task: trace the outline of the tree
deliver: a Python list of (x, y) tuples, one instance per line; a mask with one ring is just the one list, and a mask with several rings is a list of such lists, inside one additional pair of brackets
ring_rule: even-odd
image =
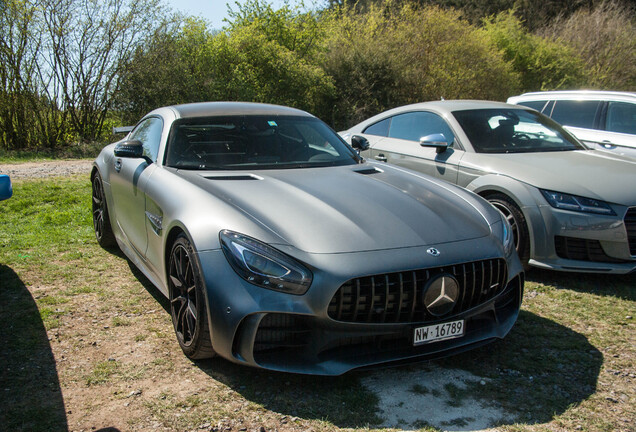
[(32, 120), (35, 116), (35, 111), (38, 104), (37, 88), (34, 79), (37, 73), (37, 61), (41, 43), (37, 34), (34, 30), (37, 23), (37, 8), (35, 4), (25, 1), (8, 0), (0, 3), (0, 144), (3, 148), (10, 149), (15, 147), (22, 143), (32, 141), (37, 134), (38, 129)]
[(326, 72), (332, 77), (337, 89), (331, 121), (338, 128), (345, 128), (381, 111), (400, 105), (443, 98), (472, 98), (502, 100), (516, 90), (517, 76), (503, 59), (498, 49), (491, 45), (482, 31), (461, 19), (458, 12), (434, 7), (419, 8), (408, 4), (386, 2), (383, 7), (371, 6), (368, 12), (361, 14), (350, 14), (341, 10), (333, 13), (323, 66)]
[(583, 9), (576, 12), (568, 18), (560, 18), (546, 28), (540, 33), (556, 43), (564, 43), (572, 47), (581, 57), (589, 76), (586, 86), (602, 89), (606, 89), (632, 91), (636, 91), (636, 9), (614, 1), (608, 1), (591, 10)]
[(68, 117), (70, 126), (80, 140), (89, 141), (97, 139), (102, 134), (102, 127), (119, 83), (118, 79), (124, 65), (132, 56), (136, 47), (141, 44), (146, 34), (152, 34), (155, 27), (162, 22), (162, 10), (158, 0), (42, 0), (43, 21), (49, 48), (43, 57), (45, 61), (44, 81), (49, 80), (53, 84), (47, 86), (48, 97), (62, 108)]
[(175, 31), (159, 32), (147, 46), (138, 50), (122, 75), (122, 91), (118, 98), (118, 106), (126, 111), (126, 118), (137, 118), (150, 108), (169, 104), (195, 102), (206, 100), (225, 100), (265, 102), (292, 106), (310, 111), (319, 115), (326, 111), (326, 102), (333, 92), (333, 83), (314, 60), (320, 51), (322, 35), (317, 15), (286, 6), (275, 11), (265, 2), (253, 0), (238, 6), (238, 10), (231, 13), (231, 20), (223, 31), (216, 33), (210, 32), (205, 21), (189, 19)]
[(577, 88), (586, 82), (587, 77), (583, 62), (579, 55), (569, 46), (533, 34), (524, 28), (520, 20), (515, 16), (513, 11), (508, 11), (491, 18), (484, 20), (483, 30), (494, 46), (501, 50), (506, 61), (510, 62), (513, 68), (520, 76), (521, 91), (532, 91)]

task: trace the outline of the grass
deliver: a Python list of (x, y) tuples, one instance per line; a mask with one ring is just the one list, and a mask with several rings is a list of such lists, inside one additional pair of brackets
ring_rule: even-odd
[[(370, 430), (380, 425), (379, 398), (360, 383), (369, 372), (347, 374), (337, 378), (316, 378), (266, 372), (237, 366), (219, 358), (193, 363), (183, 356), (174, 338), (166, 301), (118, 252), (102, 250), (94, 240), (90, 210), (90, 181), (83, 177), (14, 181), (14, 197), (0, 203), (0, 313), (0, 363), (4, 364), (0, 375), (0, 422), (6, 430), (25, 431), (104, 428), (112, 425), (122, 430), (149, 430), (163, 427), (172, 430), (259, 430)], [(553, 273), (534, 270), (528, 273), (523, 306), (518, 322), (505, 340), (434, 363), (437, 367), (463, 369), (483, 378), (486, 382), (448, 383), (444, 389), (457, 406), (468, 397), (504, 407), (517, 421), (501, 421), (500, 431), (631, 431), (636, 419), (635, 285), (636, 276), (601, 276)], [(407, 393), (442, 397), (442, 393), (415, 382)], [(427, 364), (405, 367), (403, 372), (416, 374), (429, 369)], [(470, 415), (450, 422), (449, 427), (463, 427)], [(423, 421), (415, 425), (425, 431), (437, 430)]]

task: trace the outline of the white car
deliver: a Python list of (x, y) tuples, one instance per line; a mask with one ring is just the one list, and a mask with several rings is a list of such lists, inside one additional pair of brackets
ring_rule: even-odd
[(581, 91), (557, 91), (526, 93), (522, 95), (509, 98), (508, 103), (530, 107), (550, 117), (567, 128), (570, 132), (591, 149), (610, 151), (625, 156), (636, 157), (636, 93), (629, 92), (592, 91), (583, 90)]

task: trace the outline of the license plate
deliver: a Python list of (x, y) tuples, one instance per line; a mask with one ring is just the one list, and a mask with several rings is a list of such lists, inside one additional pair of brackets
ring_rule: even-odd
[(464, 320), (460, 320), (456, 321), (443, 323), (428, 326), (420, 327), (414, 329), (414, 335), (413, 344), (416, 345), (455, 338), (462, 337), (465, 329)]

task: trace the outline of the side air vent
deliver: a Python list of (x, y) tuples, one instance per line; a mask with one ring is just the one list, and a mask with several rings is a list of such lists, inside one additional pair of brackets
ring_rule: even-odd
[(383, 173), (384, 172), (380, 169), (373, 167), (374, 168), (370, 168), (359, 170), (357, 170), (354, 172), (365, 175), (370, 175), (379, 173)]
[(238, 175), (216, 176), (206, 176), (205, 178), (209, 180), (222, 181), (235, 181), (242, 180), (240, 181), (251, 180), (262, 180), (262, 178), (252, 174), (248, 174), (250, 175)]

